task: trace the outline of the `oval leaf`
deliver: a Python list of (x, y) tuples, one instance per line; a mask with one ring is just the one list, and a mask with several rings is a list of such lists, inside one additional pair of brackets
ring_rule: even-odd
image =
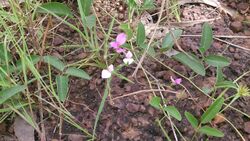
[(173, 56), (174, 59), (182, 63), (190, 68), (195, 72), (203, 76), (205, 76), (205, 69), (203, 65), (200, 60), (199, 60), (192, 55), (193, 54), (188, 55), (184, 53), (180, 52), (182, 53), (178, 53), (178, 54)]
[(72, 67), (71, 67), (67, 69), (65, 73), (69, 75), (81, 78), (85, 79), (90, 80), (91, 78), (86, 72), (81, 69), (76, 68)]
[(204, 23), (203, 25), (202, 34), (201, 41), (201, 45), (199, 49), (202, 54), (208, 49), (211, 47), (213, 39), (213, 35), (211, 26), (207, 23)]
[(78, 4), (78, 6), (80, 13), (82, 17), (87, 16), (89, 15), (91, 6), (93, 1), (94, 0), (77, 0)]
[(210, 55), (205, 58), (205, 62), (210, 65), (216, 67), (224, 67), (229, 65), (230, 63), (230, 61), (226, 58), (222, 56), (212, 55)]
[(64, 102), (66, 99), (69, 87), (68, 84), (69, 80), (68, 76), (56, 76), (57, 91), (58, 95), (60, 101)]
[(156, 96), (152, 98), (149, 103), (150, 105), (157, 109), (160, 109), (161, 98)]
[(10, 98), (15, 95), (19, 93), (20, 92), (24, 91), (26, 88), (26, 86), (22, 85), (16, 85), (16, 86), (6, 89), (2, 90), (0, 93), (0, 104), (2, 104)]
[(64, 63), (57, 58), (53, 56), (44, 56), (43, 59), (43, 61), (49, 64), (57, 69), (61, 71), (63, 71), (65, 67)]
[(48, 14), (52, 13), (55, 14), (59, 16), (66, 16), (73, 17), (73, 15), (71, 11), (68, 6), (62, 3), (56, 2), (47, 2), (49, 3), (45, 3), (39, 6), (36, 10), (37, 13), (50, 13)]
[(166, 111), (173, 117), (179, 121), (181, 121), (182, 118), (180, 113), (177, 109), (176, 107), (172, 106), (166, 106), (168, 107), (164, 107), (165, 112)]
[(127, 40), (130, 40), (131, 39), (133, 35), (133, 31), (130, 26), (131, 25), (127, 23), (123, 23), (118, 27), (125, 32), (127, 36)]
[(207, 126), (204, 126), (200, 128), (199, 131), (200, 133), (205, 134), (209, 136), (221, 137), (225, 136), (223, 135), (225, 134), (217, 129)]
[(232, 88), (237, 89), (237, 88), (236, 84), (231, 81), (219, 81), (221, 82), (217, 82), (215, 86), (218, 88)]
[(201, 123), (207, 123), (211, 121), (216, 115), (220, 110), (224, 102), (224, 98), (222, 97), (218, 98), (217, 98), (211, 106), (205, 111), (201, 117)]
[(85, 20), (86, 20), (86, 24), (89, 29), (93, 28), (94, 26), (95, 28), (96, 23), (96, 19), (95, 15), (91, 15), (87, 16)]
[[(147, 54), (153, 57), (155, 57), (156, 53), (154, 48), (151, 46), (150, 46), (147, 51)], [(140, 47), (141, 48), (144, 50), (147, 50), (145, 49), (149, 46), (146, 44), (141, 44)]]
[[(175, 42), (174, 41), (174, 40), (178, 40), (182, 34), (183, 31), (179, 29), (175, 29), (177, 30), (170, 31), (167, 33), (163, 40), (162, 44), (162, 48), (167, 50), (172, 48)], [(172, 31), (172, 35), (171, 33)]]
[(198, 121), (191, 113), (187, 112), (185, 112), (185, 116), (189, 122), (192, 126), (192, 127), (196, 129), (197, 127), (198, 129)]
[(137, 45), (139, 45), (143, 44), (146, 37), (145, 34), (145, 30), (144, 26), (141, 22), (138, 24), (137, 31), (137, 40), (136, 41)]

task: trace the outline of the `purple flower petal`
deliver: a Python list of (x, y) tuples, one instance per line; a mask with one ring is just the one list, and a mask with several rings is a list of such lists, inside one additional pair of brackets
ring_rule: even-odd
[(125, 33), (121, 33), (117, 35), (116, 40), (116, 41), (119, 45), (119, 46), (124, 44), (126, 41), (126, 34)]
[(119, 48), (119, 43), (114, 41), (115, 42), (110, 42), (110, 47), (115, 49)]
[(175, 78), (175, 83), (179, 85), (180, 83), (181, 85), (182, 79), (180, 78), (176, 79)]
[(170, 78), (173, 84), (177, 85), (181, 84), (182, 80), (181, 78), (173, 79), (173, 77), (171, 75)]
[(120, 48), (117, 48), (115, 49), (117, 53), (121, 53), (127, 51), (125, 49), (118, 47)]

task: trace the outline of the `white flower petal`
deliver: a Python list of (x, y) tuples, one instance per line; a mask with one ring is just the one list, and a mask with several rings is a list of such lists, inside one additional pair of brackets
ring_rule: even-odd
[(133, 63), (134, 59), (132, 58), (124, 58), (123, 61), (125, 64), (129, 65)]
[(114, 70), (114, 66), (113, 65), (109, 65), (107, 69), (108, 69), (109, 72), (112, 72)]
[(106, 70), (102, 70), (101, 77), (105, 79), (108, 78), (112, 77), (111, 76), (111, 72), (105, 69)]
[(133, 54), (129, 51), (128, 51), (125, 56), (127, 57), (125, 58), (132, 58), (133, 56)]

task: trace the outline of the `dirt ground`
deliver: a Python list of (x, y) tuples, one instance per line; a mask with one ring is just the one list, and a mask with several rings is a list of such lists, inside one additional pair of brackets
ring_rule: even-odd
[[(163, 113), (149, 105), (149, 100), (154, 96), (152, 92), (141, 91), (151, 89), (142, 70), (138, 71), (136, 79), (131, 76), (137, 64), (134, 64), (121, 70), (121, 73), (129, 78), (136, 83), (132, 84), (117, 77), (112, 78), (111, 88), (112, 86), (111, 95), (114, 100), (107, 99), (96, 132), (98, 141), (163, 141), (167, 140), (162, 131), (155, 121), (163, 117)], [(238, 1), (234, 0), (222, 1), (222, 3), (236, 10), (240, 13), (241, 17), (233, 19), (228, 15), (219, 10), (205, 4), (186, 4), (181, 7), (181, 21), (187, 21), (202, 20), (219, 18), (209, 23), (213, 26), (213, 35), (234, 36), (238, 35), (243, 36), (250, 36), (250, 23), (242, 22), (246, 20), (250, 21), (250, 3), (246, 0)], [(95, 67), (89, 67), (86, 71), (93, 77), (90, 81), (80, 79), (72, 78), (70, 82), (70, 88), (69, 97), (65, 104), (67, 108), (80, 124), (83, 127), (92, 132), (96, 114), (104, 91), (105, 81), (100, 76), (101, 70)], [(177, 107), (184, 119), (180, 122), (172, 118), (172, 120), (182, 134), (187, 140), (191, 140), (194, 132), (190, 124), (184, 117), (184, 112), (188, 111), (199, 118), (203, 113), (202, 108), (206, 108), (210, 103), (209, 98), (200, 92), (191, 84), (185, 80), (181, 83), (185, 86), (192, 96), (187, 94), (181, 95), (176, 95), (165, 92), (162, 93), (168, 101), (168, 105), (173, 105)], [(231, 64), (223, 70), (228, 80), (234, 80), (245, 72), (250, 70), (250, 52), (214, 39), (212, 46), (207, 52), (217, 54), (222, 54), (231, 59)], [(48, 53), (64, 59), (68, 63), (86, 58), (89, 54), (81, 49), (66, 49), (61, 46), (63, 46), (81, 42), (79, 35), (74, 31), (65, 25), (61, 25), (55, 29), (57, 34), (53, 35), (48, 43), (55, 47)], [(143, 67), (159, 80), (159, 82), (167, 85), (171, 84), (169, 76), (177, 77), (178, 76), (153, 59), (148, 57), (144, 60)], [(223, 114), (241, 133), (244, 137), (246, 141), (250, 140), (250, 119), (234, 110), (228, 109)], [(222, 138), (216, 138), (204, 136), (199, 136), (197, 140), (226, 141), (237, 141), (241, 139), (231, 125), (227, 121), (220, 122), (212, 125), (221, 130), (226, 135)], [(64, 121), (62, 131), (62, 139), (66, 141), (82, 141), (87, 140), (81, 131)], [(157, 58), (168, 66), (188, 77), (193, 75), (193, 72), (188, 68), (174, 60), (169, 58), (165, 55), (162, 55)], [(184, 36), (178, 40), (179, 45), (186, 51), (190, 51), (196, 53), (200, 43), (200, 37)], [(58, 132), (57, 125), (59, 121), (58, 118), (47, 115), (49, 118), (45, 120), (46, 132), (49, 140), (57, 141), (58, 137)], [(207, 77), (196, 77), (192, 80), (198, 87), (210, 86), (214, 83), (216, 72), (215, 68), (209, 68), (207, 71)], [(238, 99), (232, 106), (250, 115), (250, 97)], [(201, 35), (202, 23), (192, 25), (188, 25), (180, 28), (184, 30), (184, 35)], [(250, 39), (234, 38), (219, 38), (226, 41), (245, 48), (250, 49)], [(121, 3), (114, 8), (120, 21), (125, 21), (126, 14), (126, 6), (120, 1), (116, 2)], [(165, 120), (162, 125), (173, 141), (174, 139), (169, 120)], [(241, 78), (240, 82), (250, 87), (250, 75)], [(99, 15), (103, 20), (103, 24), (107, 24), (109, 20), (106, 15)], [(183, 88), (179, 86), (175, 86), (169, 89), (181, 92)], [(119, 97), (137, 91), (143, 92), (130, 96), (124, 97)], [(228, 97), (234, 92), (232, 90), (225, 95)], [(104, 14), (99, 9), (98, 14)], [(151, 87), (157, 89), (157, 84)], [(122, 60), (117, 60), (118, 65)], [(12, 130), (6, 129), (11, 134)], [(100, 4), (111, 4), (104, 2)]]
[[(149, 92), (144, 92), (131, 96), (119, 98), (112, 101), (108, 100), (102, 113), (97, 130), (97, 140), (108, 141), (124, 141), (128, 140), (143, 141), (162, 141), (166, 140), (160, 128), (156, 123), (156, 119), (162, 118), (163, 114), (149, 105), (149, 100), (153, 95)], [(181, 20), (185, 21), (202, 20), (214, 18), (220, 18), (209, 23), (213, 26), (213, 35), (237, 36), (235, 35), (250, 36), (250, 23), (241, 24), (243, 20), (250, 18), (249, 2), (238, 2), (230, 0), (222, 2), (226, 5), (238, 11), (243, 16), (238, 19), (234, 19), (219, 10), (204, 4), (188, 4), (181, 6)], [(75, 117), (80, 122), (83, 127), (92, 131), (95, 118), (102, 96), (105, 82), (100, 78), (101, 70), (94, 68), (89, 68), (88, 71), (93, 78), (91, 81), (76, 79), (72, 80), (70, 90), (69, 99), (66, 104), (68, 109)], [(227, 79), (234, 80), (243, 73), (250, 70), (250, 52), (238, 48), (216, 40), (215, 39), (208, 53), (221, 54), (231, 59), (231, 65), (223, 70)], [(208, 98), (195, 89), (189, 82), (185, 81), (182, 84), (192, 93), (193, 101), (188, 95), (184, 96), (179, 96), (167, 93), (164, 93), (165, 98), (168, 99), (168, 104), (176, 106), (184, 116), (184, 110), (193, 113), (196, 117), (200, 117), (202, 113), (201, 107), (206, 108), (208, 105)], [(115, 77), (112, 80), (112, 89), (111, 93), (113, 98), (137, 91), (150, 89), (146, 78), (140, 69), (135, 80), (131, 75), (137, 65), (133, 65), (128, 68), (122, 70), (122, 74), (130, 78), (136, 83), (132, 84)], [(246, 140), (250, 140), (250, 119), (233, 110), (226, 110), (224, 115), (243, 135)], [(157, 78), (162, 83), (170, 84), (169, 76), (176, 76), (175, 74), (152, 59), (148, 58), (143, 63), (144, 68)], [(209, 140), (234, 141), (241, 140), (233, 128), (227, 122), (224, 122), (213, 125), (225, 133), (225, 137), (221, 138), (209, 138)], [(200, 41), (200, 37), (193, 37), (187, 36), (181, 38), (179, 41), (180, 46), (186, 51), (191, 51), (197, 53)], [(63, 139), (72, 141), (83, 140), (87, 140), (81, 134), (81, 132), (68, 124), (64, 122), (63, 127)], [(192, 75), (192, 71), (181, 64), (163, 55), (159, 58), (165, 64), (177, 71), (186, 76)], [(174, 123), (186, 139), (190, 140), (194, 132), (185, 117), (181, 122), (173, 119)], [(193, 81), (200, 87), (208, 85), (212, 85), (215, 78), (215, 69), (212, 68), (207, 70), (207, 78), (195, 77)], [(234, 107), (250, 115), (250, 107), (249, 98), (241, 98), (233, 104)], [(47, 132), (51, 139), (56, 139), (58, 133), (53, 131), (56, 126), (57, 122), (56, 118), (51, 118), (46, 121)], [(201, 35), (202, 24), (196, 24), (192, 26), (182, 27), (185, 35)], [(88, 54), (79, 50), (68, 55), (65, 59), (69, 62), (85, 58)], [(250, 49), (250, 39), (238, 39), (234, 38), (230, 39), (224, 39), (224, 40), (243, 47)], [(73, 37), (71, 40), (77, 42), (78, 38), (74, 38), (74, 32), (62, 26), (58, 28), (58, 34), (62, 35), (66, 38)], [(53, 43), (57, 46), (52, 53), (57, 54), (61, 54), (65, 51), (59, 46), (67, 42), (62, 38), (56, 36)], [(163, 125), (170, 138), (175, 139), (170, 128), (170, 124), (167, 120)], [(117, 7), (118, 17), (126, 16), (124, 4), (123, 8)], [(250, 76), (246, 76), (240, 82), (250, 86)], [(205, 140), (207, 136), (200, 136), (198, 140)], [(181, 87), (172, 87), (177, 91), (181, 91)], [(104, 24), (109, 20), (105, 15)], [(118, 64), (122, 60), (117, 60)], [(152, 87), (157, 89), (157, 85)], [(121, 21), (126, 19), (120, 18)], [(226, 96), (230, 96), (229, 92)]]

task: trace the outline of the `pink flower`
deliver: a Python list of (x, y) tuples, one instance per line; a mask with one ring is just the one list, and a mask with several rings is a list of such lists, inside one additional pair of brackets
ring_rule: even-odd
[(125, 52), (125, 49), (124, 49), (120, 47), (121, 45), (125, 44), (126, 40), (126, 34), (125, 33), (121, 33), (117, 35), (116, 40), (116, 41), (111, 42), (110, 45), (111, 48), (115, 49), (117, 53), (120, 53)]
[(181, 84), (182, 80), (181, 78), (173, 79), (173, 77), (171, 75), (170, 78), (173, 84), (177, 85)]
[(123, 60), (124, 63), (128, 65), (132, 64), (134, 60), (132, 57), (133, 57), (133, 54), (129, 51), (125, 54), (125, 58)]
[(114, 70), (114, 66), (112, 65), (108, 66), (108, 68), (103, 70), (102, 69), (101, 77), (104, 79), (112, 77), (111, 76), (112, 71)]

